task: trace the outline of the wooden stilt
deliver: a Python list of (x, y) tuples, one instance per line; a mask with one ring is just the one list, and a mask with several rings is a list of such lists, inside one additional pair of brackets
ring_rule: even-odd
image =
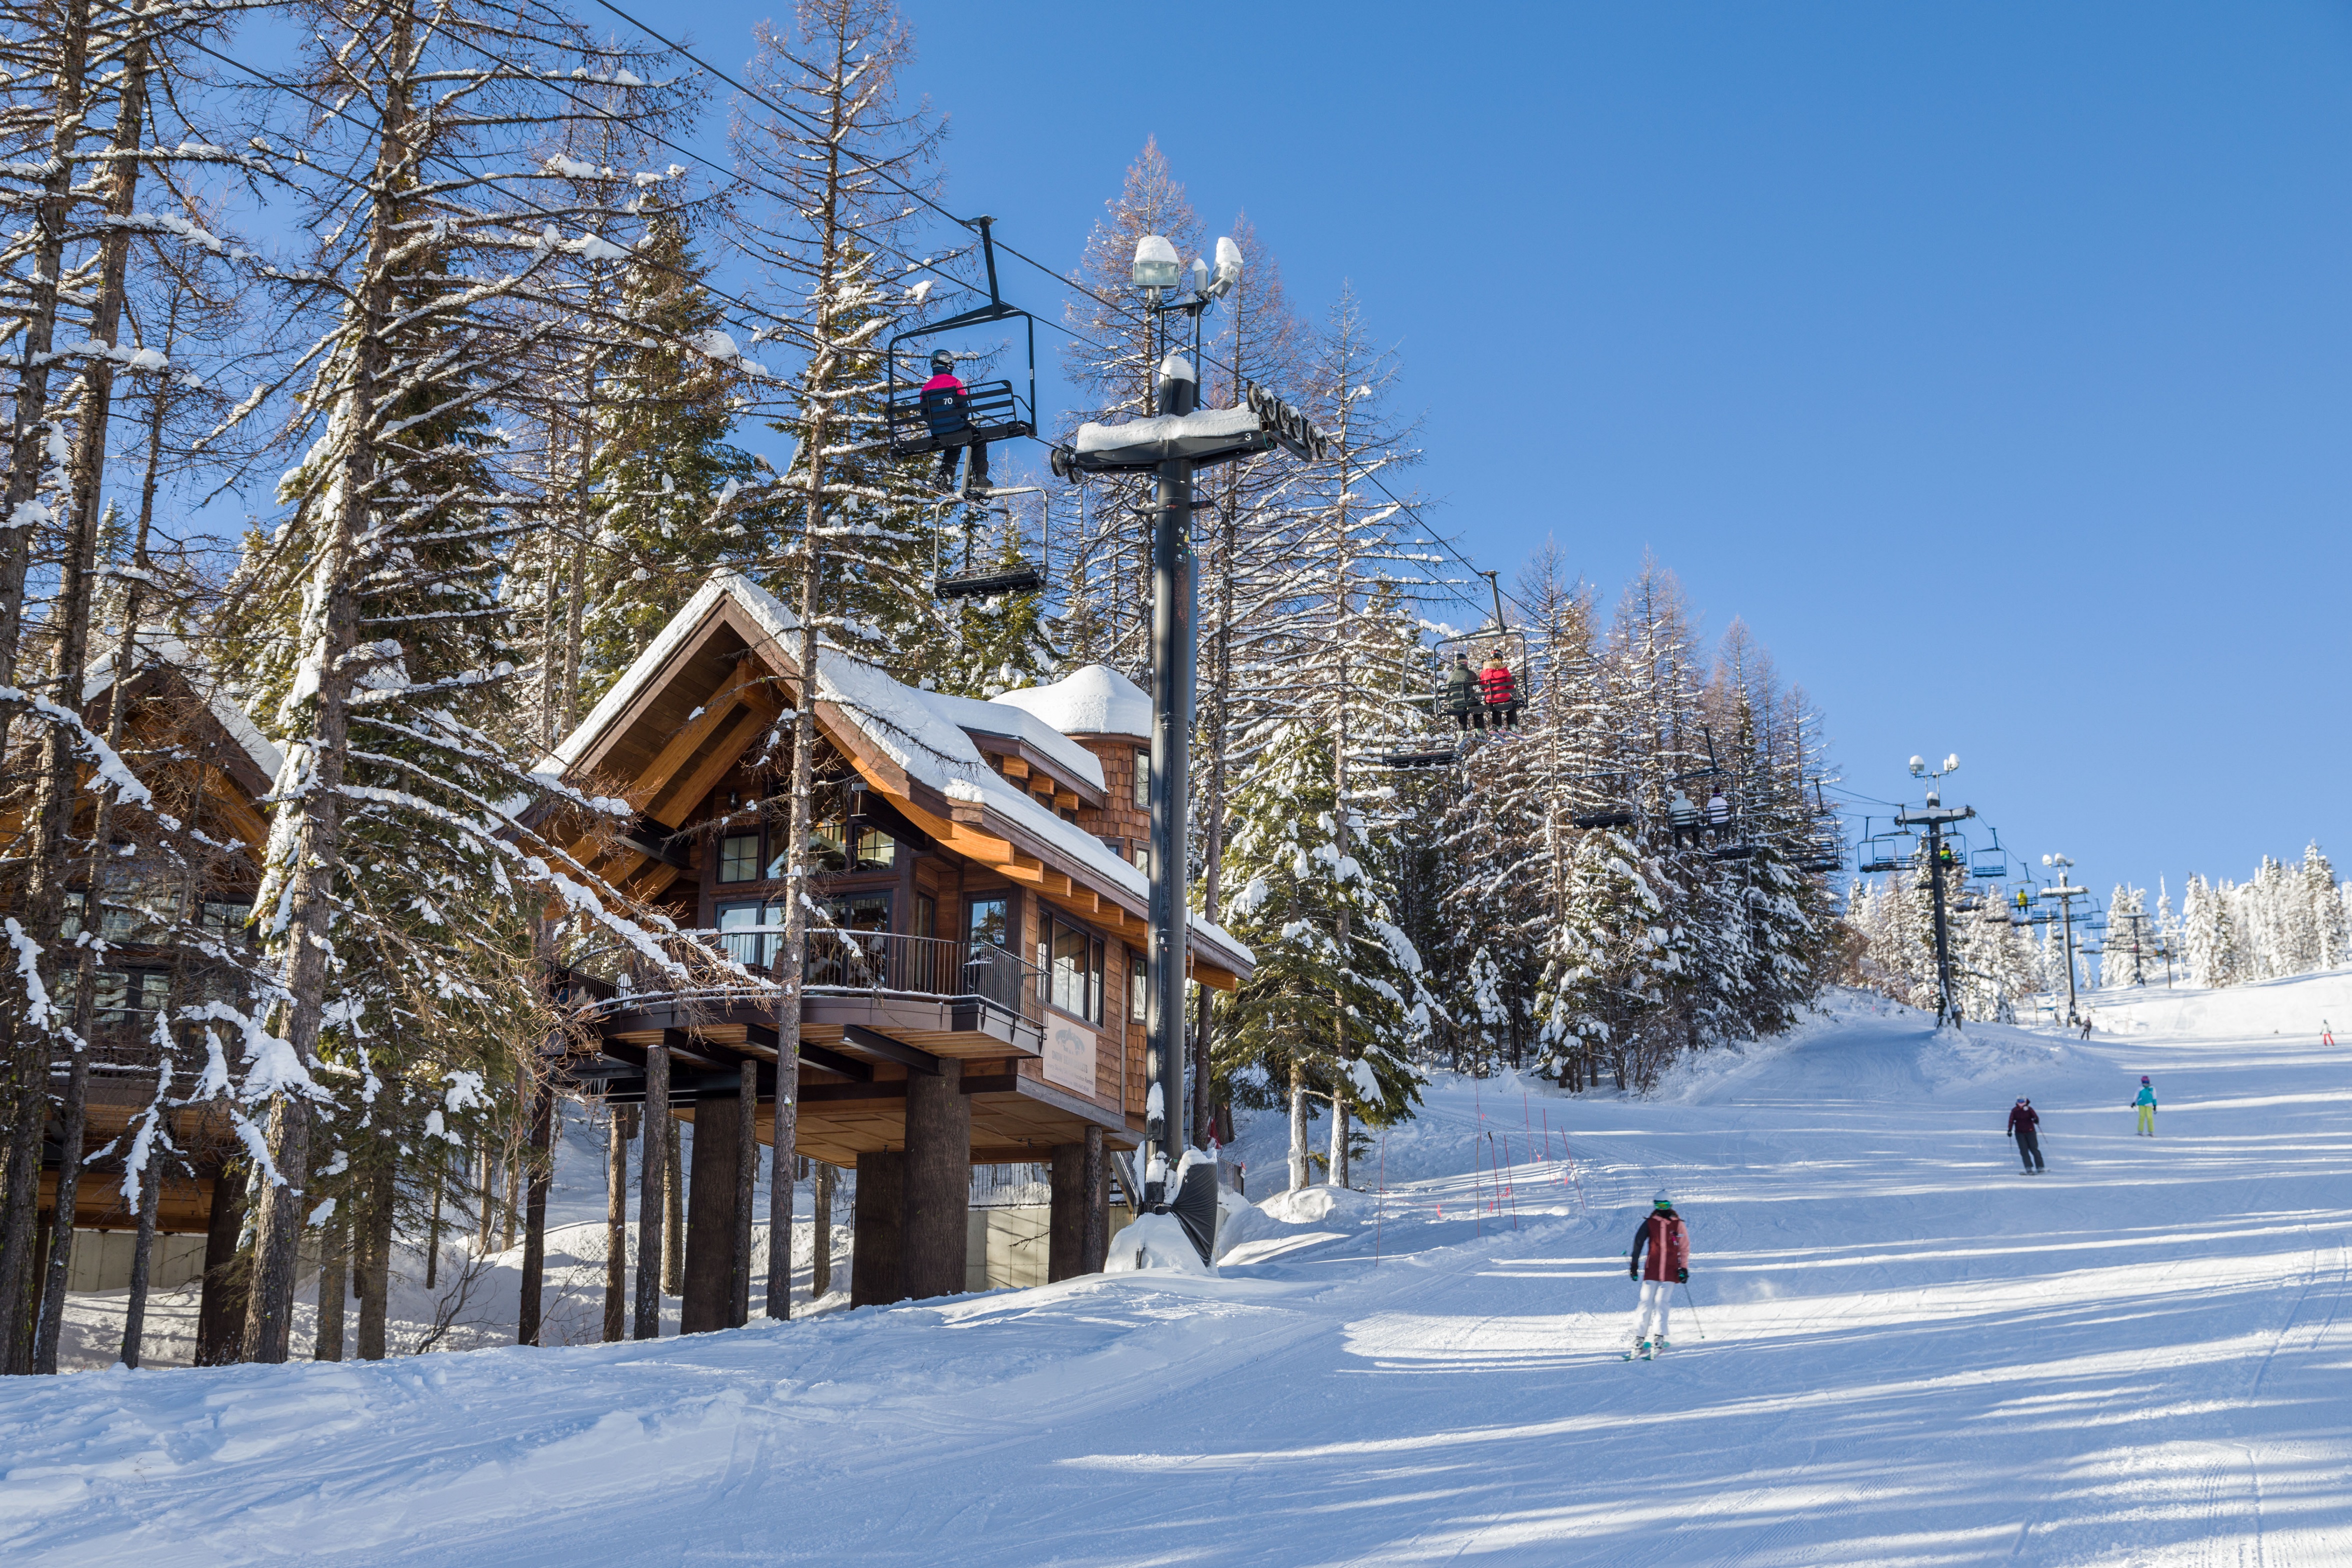
[(836, 1173), (833, 1164), (816, 1162), (813, 1178), (813, 1268), (811, 1299), (813, 1302), (829, 1292), (832, 1285), (832, 1226)]
[(852, 1306), (888, 1303), (905, 1298), (900, 1282), (901, 1228), (906, 1157), (903, 1151), (866, 1152), (857, 1155), (851, 1284)]
[(692, 1172), (688, 1192), (685, 1260), (680, 1327), (682, 1334), (709, 1331), (730, 1326), (735, 1266), (738, 1149), (738, 1098), (713, 1094), (697, 1099), (691, 1152)]
[(742, 1327), (749, 1321), (752, 1268), (752, 1246), (760, 1148), (757, 1136), (758, 1063), (747, 1058), (740, 1066), (737, 1137), (733, 1261), (730, 1284), (730, 1325)]
[(669, 1121), (668, 1100), (669, 1049), (665, 1043), (647, 1049), (643, 1134), (640, 1159), (640, 1215), (633, 1337), (637, 1340), (658, 1339), (660, 1331), (661, 1279), (667, 1185), (665, 1167), (669, 1146), (664, 1124)]
[(1056, 1146), (1052, 1150), (1047, 1280), (1053, 1282), (1073, 1278), (1086, 1271), (1083, 1259), (1088, 1194), (1085, 1187), (1085, 1144), (1076, 1143)]
[(688, 1173), (685, 1156), (683, 1123), (674, 1117), (665, 1117), (662, 1126), (668, 1152), (664, 1164), (666, 1226), (662, 1234), (662, 1287), (664, 1295), (682, 1296), (684, 1289), (684, 1250), (687, 1233), (685, 1211)]
[(967, 1288), (968, 1212), (971, 1174), (970, 1139), (971, 1100), (961, 1091), (961, 1062), (942, 1058), (936, 1073), (914, 1073), (908, 1078), (906, 1116), (907, 1137), (899, 1284), (904, 1295), (916, 1299), (962, 1293)]
[(532, 1091), (518, 1326), (518, 1343), (535, 1346), (541, 1343), (547, 1199), (551, 1173), (551, 1151), (554, 1098), (551, 1083), (542, 1078)]
[(606, 1208), (607, 1252), (603, 1337), (605, 1342), (617, 1342), (627, 1336), (627, 1252), (626, 1198), (628, 1176), (628, 1144), (634, 1134), (635, 1109), (615, 1106), (608, 1111), (607, 1205)]
[(1102, 1128), (1091, 1125), (1086, 1128), (1082, 1147), (1086, 1204), (1080, 1268), (1081, 1273), (1101, 1272), (1106, 1263), (1108, 1240), (1108, 1191), (1110, 1173)]

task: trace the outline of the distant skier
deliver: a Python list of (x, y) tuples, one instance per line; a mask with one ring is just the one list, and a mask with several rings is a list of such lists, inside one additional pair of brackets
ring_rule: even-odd
[(2154, 1137), (2157, 1100), (2149, 1077), (2143, 1075), (2137, 1094), (2132, 1104), (2138, 1111), (2138, 1125), (2136, 1135)]
[(2038, 1115), (2026, 1097), (2019, 1097), (2010, 1114), (2007, 1131), (2017, 1142), (2024, 1173), (2039, 1173), (2046, 1168), (2038, 1144)]
[(1477, 695), (1478, 677), (1469, 667), (1465, 654), (1456, 653), (1454, 664), (1444, 671), (1444, 710), (1456, 719), (1458, 730), (1471, 730), (1475, 719), (1477, 729), (1485, 729), (1484, 712)]
[(1645, 1360), (1668, 1348), (1667, 1333), (1671, 1290), (1675, 1284), (1687, 1282), (1690, 1248), (1687, 1229), (1668, 1194), (1662, 1192), (1654, 1197), (1653, 1213), (1644, 1218), (1637, 1231), (1629, 1258), (1629, 1277), (1641, 1281), (1634, 1327), (1635, 1349), (1627, 1351), (1625, 1359), (1632, 1360), (1637, 1352)]
[(2086, 1010), (2080, 1020), (2081, 1037), (2086, 1040), (2092, 1037), (2093, 1030), (2093, 1022), (2091, 1014)]

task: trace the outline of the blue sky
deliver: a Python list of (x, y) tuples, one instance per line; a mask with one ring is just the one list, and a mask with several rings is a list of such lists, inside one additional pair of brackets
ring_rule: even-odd
[[(1431, 515), (1485, 564), (1515, 568), (1547, 534), (1610, 596), (1650, 549), (1680, 574), (1712, 629), (1741, 616), (1825, 710), (1852, 790), (1893, 798), (1913, 752), (1963, 757), (1947, 798), (1974, 802), (2018, 850), (2066, 849), (2091, 883), (2247, 873), (2316, 835), (2352, 868), (2345, 798), (2347, 391), (2352, 18), (2342, 5), (1277, 5), (1249, 8), (908, 3), (921, 53), (911, 84), (950, 117), (948, 205), (996, 215), (1009, 240), (1065, 267), (1147, 136), (1157, 136), (1213, 233), (1245, 208), (1300, 306), (1319, 310), (1348, 279), (1404, 363), (1399, 406), (1423, 414)], [(653, 17), (732, 70), (765, 6), (726, 2)]]

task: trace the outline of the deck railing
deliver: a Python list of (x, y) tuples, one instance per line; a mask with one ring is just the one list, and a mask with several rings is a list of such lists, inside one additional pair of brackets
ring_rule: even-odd
[[(1041, 972), (1012, 952), (992, 943), (836, 930), (812, 931), (805, 936), (804, 994), (889, 995), (985, 1001), (1031, 1025), (1042, 1026), (1044, 989)], [(739, 1000), (755, 1002), (772, 994), (756, 980), (772, 980), (783, 932), (781, 925), (689, 931), (680, 933), (715, 948), (757, 978), (751, 986), (733, 978), (714, 978), (710, 984), (682, 987), (674, 977), (638, 974), (614, 998), (597, 1005), (596, 1011), (617, 1011), (667, 995), (718, 1002)]]

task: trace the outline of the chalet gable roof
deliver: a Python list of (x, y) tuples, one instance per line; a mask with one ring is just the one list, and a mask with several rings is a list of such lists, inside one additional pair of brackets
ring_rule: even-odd
[[(992, 767), (971, 732), (1017, 739), (1051, 756), (1073, 776), (1102, 789), (1100, 764), (1081, 746), (1021, 710), (919, 690), (837, 649), (819, 648), (816, 702), (821, 728), (833, 742), (917, 824), (958, 852), (1036, 881), (1048, 897), (1078, 902), (1123, 929), (1139, 926), (1149, 905), (1149, 880), (1118, 852), (1018, 789)], [(671, 670), (697, 648), (715, 618), (736, 624), (761, 663), (786, 679), (796, 678), (798, 619), (774, 596), (736, 571), (715, 570), (583, 721), (540, 765), (542, 773), (565, 773), (594, 766), (649, 704)], [(1217, 966), (1245, 974), (1253, 963), (1248, 948), (1196, 914), (1190, 920), (1194, 943)]]

